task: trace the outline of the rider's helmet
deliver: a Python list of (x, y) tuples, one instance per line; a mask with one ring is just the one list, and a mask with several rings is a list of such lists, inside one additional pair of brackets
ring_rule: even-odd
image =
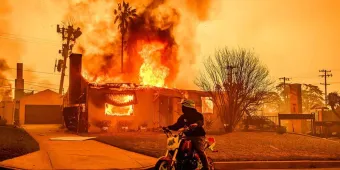
[(182, 106), (189, 108), (191, 108), (195, 109), (195, 102), (191, 100), (185, 99), (184, 98), (181, 102)]

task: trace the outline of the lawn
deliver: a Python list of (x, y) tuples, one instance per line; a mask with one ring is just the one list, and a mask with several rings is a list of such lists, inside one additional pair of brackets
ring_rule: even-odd
[(39, 144), (26, 132), (22, 129), (11, 126), (0, 126), (0, 162), (9, 159), (27, 154), (39, 150)]
[[(216, 161), (261, 161), (308, 160), (340, 160), (340, 143), (320, 138), (306, 136), (293, 134), (282, 134), (282, 135), (272, 132), (233, 132), (235, 133), (220, 135), (209, 135), (215, 138), (217, 142), (215, 148), (219, 152), (211, 152), (209, 151), (206, 153)], [(102, 135), (98, 136), (97, 140), (104, 143), (124, 149), (132, 151), (154, 157), (159, 157), (164, 155), (166, 146), (166, 136), (160, 133), (146, 132), (127, 132), (125, 133), (119, 133)]]

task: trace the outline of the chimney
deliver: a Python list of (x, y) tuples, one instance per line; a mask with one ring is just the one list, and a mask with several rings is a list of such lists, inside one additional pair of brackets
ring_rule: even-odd
[(17, 63), (17, 78), (15, 80), (15, 100), (19, 100), (20, 98), (24, 96), (24, 87), (23, 70), (23, 63)]
[(70, 65), (69, 84), (69, 89), (68, 93), (69, 97), (69, 104), (76, 104), (80, 102), (78, 100), (81, 96), (81, 92), (82, 94), (81, 88), (82, 74), (81, 76), (82, 68), (82, 55), (80, 54), (76, 54), (72, 53), (69, 58), (70, 58)]

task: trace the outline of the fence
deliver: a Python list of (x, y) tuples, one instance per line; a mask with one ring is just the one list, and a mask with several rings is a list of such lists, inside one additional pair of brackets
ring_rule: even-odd
[(273, 122), (277, 125), (278, 125), (278, 116), (263, 116), (264, 118)]

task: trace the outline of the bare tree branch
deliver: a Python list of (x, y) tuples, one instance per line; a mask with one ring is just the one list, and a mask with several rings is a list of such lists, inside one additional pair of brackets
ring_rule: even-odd
[[(211, 57), (208, 57), (204, 63), (204, 68), (200, 73), (195, 82), (201, 89), (209, 92), (212, 97), (214, 105), (219, 116), (223, 123), (229, 125), (229, 131), (231, 131), (237, 124), (245, 113), (251, 113), (255, 111), (272, 88), (273, 82), (269, 80), (269, 72), (267, 68), (263, 66), (253, 52), (241, 48), (232, 50), (225, 48), (216, 51), (215, 56)], [(227, 67), (230, 65), (236, 68), (234, 73), (228, 72)], [(228, 79), (228, 75), (233, 78)]]

